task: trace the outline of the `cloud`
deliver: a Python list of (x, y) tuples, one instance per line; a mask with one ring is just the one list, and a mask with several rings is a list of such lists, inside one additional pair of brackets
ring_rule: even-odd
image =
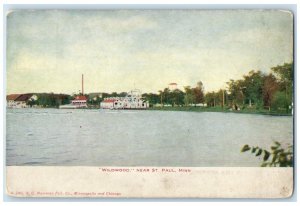
[[(227, 80), (240, 78), (251, 69), (260, 69), (268, 73), (270, 67), (287, 61), (292, 58), (292, 28), (286, 22), (272, 16), (265, 18), (257, 17), (256, 13), (254, 18), (252, 13), (245, 17), (237, 18), (232, 13), (227, 16), (224, 11), (215, 16), (213, 12), (174, 12), (110, 11), (91, 11), (87, 12), (73, 11), (25, 12), (13, 14), (8, 23), (8, 44), (7, 79), (9, 92), (48, 91), (72, 93), (79, 91), (81, 74), (85, 73), (86, 83), (86, 91), (104, 91), (108, 92), (117, 91), (128, 91), (135, 86), (145, 92), (155, 92), (165, 87), (171, 82), (177, 82), (180, 86), (193, 85), (202, 80), (207, 91), (216, 90), (224, 86)], [(263, 19), (264, 23), (253, 21), (253, 19), (258, 20)], [(209, 25), (209, 20), (213, 20), (213, 25)], [(227, 21), (222, 21), (224, 17)]]
[(95, 18), (88, 20), (86, 26), (90, 28), (98, 28), (112, 33), (123, 32), (134, 32), (139, 29), (143, 30), (154, 29), (158, 26), (157, 23), (144, 17), (138, 16), (133, 16), (126, 18), (122, 19), (118, 18)]

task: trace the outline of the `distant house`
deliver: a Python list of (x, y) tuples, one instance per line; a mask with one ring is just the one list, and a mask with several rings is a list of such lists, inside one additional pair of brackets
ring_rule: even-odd
[(170, 83), (169, 85), (169, 89), (172, 91), (177, 89), (177, 83)]
[(7, 103), (7, 107), (10, 108), (15, 108), (17, 106), (17, 102), (15, 100), (21, 95), (19, 94), (11, 94), (6, 96)]
[(71, 104), (77, 108), (82, 108), (87, 107), (87, 97), (82, 95), (78, 96), (76, 96), (74, 100), (71, 101)]
[(119, 101), (118, 100), (117, 98), (106, 98), (100, 103), (100, 107), (104, 109), (113, 109), (114, 107), (114, 103)]
[(6, 100), (7, 98), (7, 107), (10, 108), (26, 108), (30, 107), (28, 103), (30, 102), (28, 101), (35, 101), (39, 98), (36, 95), (32, 94), (10, 94), (12, 95), (7, 95)]

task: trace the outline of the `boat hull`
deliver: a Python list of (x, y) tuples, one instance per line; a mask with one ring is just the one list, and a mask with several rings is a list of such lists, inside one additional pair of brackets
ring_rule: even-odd
[(59, 109), (76, 109), (87, 108), (85, 107), (81, 107), (74, 105), (61, 105), (60, 104)]

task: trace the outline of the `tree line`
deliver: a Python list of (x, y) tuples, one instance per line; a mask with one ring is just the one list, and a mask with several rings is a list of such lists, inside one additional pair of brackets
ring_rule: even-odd
[(227, 88), (212, 92), (205, 93), (203, 84), (200, 80), (195, 87), (188, 86), (184, 87), (184, 91), (177, 89), (171, 91), (170, 89), (166, 88), (159, 91), (159, 94), (151, 93), (142, 94), (144, 98), (149, 101), (150, 105), (157, 105), (184, 106), (195, 106), (198, 104), (205, 104), (209, 107), (221, 107), (225, 109), (233, 109), (237, 110), (244, 109), (252, 109), (261, 110), (265, 109), (271, 111), (280, 111), (289, 113), (291, 110), (293, 99), (293, 63), (285, 63), (272, 68), (270, 73), (266, 74), (261, 71), (256, 71), (252, 70), (247, 74), (243, 75), (242, 79), (234, 80), (230, 79), (227, 83)]
[(260, 71), (251, 71), (241, 79), (237, 80), (231, 80), (227, 83), (228, 87), (228, 91), (226, 91), (227, 103), (237, 105), (240, 107), (245, 108), (245, 107), (259, 109), (266, 109), (276, 111), (281, 111), (290, 112), (292, 108), (293, 96), (293, 63), (285, 63), (285, 64), (276, 66), (271, 68), (271, 72), (269, 74), (265, 74)]
[[(75, 93), (71, 95), (67, 94), (44, 93), (43, 93), (32, 93), (37, 96), (37, 100), (30, 99), (27, 103), (28, 105), (33, 106), (38, 105), (36, 106), (45, 107), (59, 107), (59, 105), (61, 105), (70, 104), (72, 100), (76, 98), (76, 96), (81, 95), (84, 95), (82, 94), (83, 93), (75, 94)], [(114, 92), (110, 93), (98, 93), (84, 94), (87, 99), (87, 103), (92, 106), (99, 106), (100, 102), (104, 100), (104, 98), (109, 97), (125, 97), (127, 93), (125, 92), (118, 93)]]
[[(235, 80), (230, 79), (227, 83), (227, 88), (212, 92), (205, 92), (203, 83), (199, 80), (194, 87), (189, 86), (185, 86), (183, 91), (177, 88), (172, 90), (168, 88), (163, 89), (158, 91), (158, 93), (143, 93), (142, 98), (149, 102), (150, 107), (157, 106), (170, 106), (174, 107), (193, 106), (222, 107), (224, 109), (254, 109), (258, 110), (262, 109), (266, 109), (270, 111), (280, 111), (289, 113), (291, 110), (293, 99), (293, 63), (285, 63), (272, 68), (271, 67), (271, 72), (267, 74), (259, 70), (255, 71), (253, 70), (243, 76), (241, 79)], [(43, 107), (57, 107), (62, 104), (69, 104), (78, 94), (69, 95), (65, 94), (43, 93), (37, 95), (39, 99), (27, 103), (31, 105), (39, 105)], [(125, 97), (127, 93), (125, 92), (117, 93), (116, 91), (111, 93), (103, 93), (85, 94), (88, 100), (88, 104), (92, 106), (99, 106), (100, 102), (109, 97)]]
[(27, 103), (28, 105), (33, 106), (38, 105), (36, 106), (45, 107), (56, 107), (60, 106), (58, 105), (69, 104), (72, 98), (72, 96), (71, 95), (63, 94), (45, 93), (35, 93), (34, 95), (38, 96), (36, 100), (32, 99), (30, 99)]
[(141, 96), (148, 101), (149, 101), (150, 106), (156, 105), (165, 106), (189, 106), (198, 104), (206, 102), (205, 101), (204, 88), (203, 84), (200, 80), (196, 85), (195, 87), (187, 86), (184, 87), (184, 92), (179, 89), (170, 90), (169, 88), (165, 88), (165, 89), (159, 91), (159, 94), (151, 93), (146, 93)]

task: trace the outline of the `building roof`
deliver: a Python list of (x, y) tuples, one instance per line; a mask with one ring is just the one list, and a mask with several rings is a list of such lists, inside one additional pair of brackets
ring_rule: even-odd
[(16, 101), (27, 101), (34, 95), (30, 94), (22, 94), (18, 96), (15, 100)]
[(114, 99), (106, 99), (102, 102), (107, 103), (112, 103), (118, 100)]
[(8, 100), (13, 100), (13, 101), (17, 99), (20, 95), (21, 94), (9, 94), (11, 95), (7, 95), (6, 98)]
[(82, 95), (78, 96), (76, 96), (74, 100), (87, 100), (87, 97)]

